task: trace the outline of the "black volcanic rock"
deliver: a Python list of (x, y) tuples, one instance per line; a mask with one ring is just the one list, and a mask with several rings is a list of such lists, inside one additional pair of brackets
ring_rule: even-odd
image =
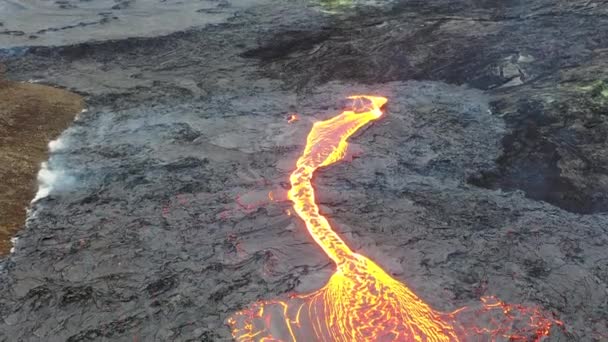
[[(367, 93), (388, 96), (387, 115), (351, 140), (363, 153), (357, 158), (323, 170), (315, 176), (319, 205), (348, 243), (403, 281), (435, 309), (449, 311), (478, 302), (481, 295), (495, 295), (508, 302), (538, 305), (566, 323), (565, 332), (555, 328), (550, 341), (600, 341), (608, 337), (608, 262), (608, 228), (607, 129), (608, 4), (601, 1), (464, 1), (431, 0), (427, 1), (395, 1), (377, 6), (278, 2), (254, 6), (223, 23), (157, 37), (87, 42), (80, 45), (0, 51), (10, 78), (58, 84), (85, 95), (90, 108), (62, 136), (63, 147), (52, 153), (48, 165), (59, 176), (49, 196), (33, 203), (25, 229), (20, 232), (14, 253), (0, 263), (0, 341), (95, 340), (220, 341), (230, 339), (225, 317), (256, 300), (318, 289), (331, 274), (332, 266), (295, 216), (286, 214), (291, 205), (280, 197), (313, 121), (329, 118), (342, 110), (348, 95)], [(289, 124), (285, 118), (296, 112), (301, 120)]]

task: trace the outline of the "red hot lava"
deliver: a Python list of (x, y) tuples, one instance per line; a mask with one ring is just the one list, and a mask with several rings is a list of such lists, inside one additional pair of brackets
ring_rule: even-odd
[(336, 265), (336, 270), (324, 287), (312, 293), (293, 296), (283, 300), (271, 300), (258, 302), (231, 316), (227, 321), (232, 329), (233, 337), (238, 341), (487, 341), (539, 341), (550, 333), (551, 327), (562, 323), (548, 316), (537, 308), (506, 304), (492, 297), (485, 297), (478, 308), (464, 308), (448, 313), (434, 310), (403, 283), (387, 274), (381, 267), (368, 258), (353, 251), (332, 228), (326, 218), (319, 213), (312, 182), (313, 174), (318, 168), (328, 166), (343, 159), (348, 145), (346, 140), (360, 128), (383, 115), (381, 107), (387, 102), (387, 98), (363, 95), (349, 97), (353, 107), (328, 120), (315, 123), (308, 136), (306, 146), (290, 177), (291, 187), (287, 196), (293, 201), (293, 210), (303, 221), (314, 240)]
[(299, 118), (297, 114), (291, 114), (288, 119), (288, 123), (295, 123), (293, 122), (299, 121)]

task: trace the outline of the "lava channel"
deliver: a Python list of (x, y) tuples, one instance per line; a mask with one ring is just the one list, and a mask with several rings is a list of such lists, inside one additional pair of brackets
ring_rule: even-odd
[(383, 97), (362, 95), (349, 97), (353, 107), (330, 119), (315, 123), (308, 136), (306, 146), (290, 177), (291, 187), (288, 196), (293, 203), (293, 209), (304, 222), (313, 239), (336, 265), (336, 270), (324, 287), (312, 293), (292, 296), (284, 299), (260, 301), (231, 316), (226, 320), (236, 341), (474, 341), (539, 341), (548, 336), (552, 326), (563, 324), (537, 308), (507, 304), (493, 297), (484, 297), (478, 307), (467, 307), (448, 313), (435, 311), (403, 283), (392, 277), (370, 259), (351, 250), (319, 212), (312, 183), (313, 174), (318, 168), (330, 165), (344, 158), (347, 147), (347, 139), (360, 128), (382, 116), (381, 108), (388, 100)]

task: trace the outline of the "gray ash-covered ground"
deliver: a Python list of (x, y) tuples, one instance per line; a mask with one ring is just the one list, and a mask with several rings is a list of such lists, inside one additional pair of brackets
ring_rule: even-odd
[[(377, 261), (435, 308), (448, 311), (478, 302), (482, 295), (495, 295), (508, 302), (539, 305), (565, 323), (566, 329), (553, 331), (549, 341), (600, 341), (608, 339), (608, 150), (605, 145), (608, 129), (608, 4), (604, 1), (397, 1), (380, 6), (349, 6), (276, 1), (249, 7), (221, 24), (153, 37), (1, 51), (10, 79), (34, 79), (64, 87), (86, 96), (89, 109), (61, 136), (61, 143), (50, 156), (49, 166), (58, 176), (49, 196), (35, 202), (13, 253), (0, 263), (0, 341), (210, 341), (230, 339), (224, 318), (258, 299), (318, 289), (330, 275), (333, 267), (294, 215), (288, 215), (289, 203), (281, 200), (291, 170), (313, 121), (337, 114), (343, 97), (360, 92), (388, 96), (387, 115), (351, 141), (362, 150), (360, 157), (319, 172), (315, 180), (322, 210), (353, 248)], [(286, 118), (297, 112), (301, 119), (289, 125)]]

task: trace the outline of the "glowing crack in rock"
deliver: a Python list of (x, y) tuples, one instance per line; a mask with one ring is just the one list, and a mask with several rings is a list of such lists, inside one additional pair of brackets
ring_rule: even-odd
[(319, 213), (312, 182), (313, 174), (318, 168), (328, 166), (344, 158), (347, 148), (347, 139), (361, 127), (382, 116), (381, 107), (387, 102), (387, 98), (361, 95), (349, 97), (353, 108), (331, 119), (314, 124), (308, 136), (306, 146), (290, 177), (291, 187), (287, 195), (293, 203), (293, 209), (304, 222), (313, 239), (336, 265), (335, 272), (324, 287), (310, 294), (295, 295), (283, 300), (271, 300), (258, 302), (228, 318), (227, 323), (231, 327), (233, 336), (238, 341), (494, 341), (501, 340), (538, 341), (549, 334), (552, 326), (562, 324), (535, 308), (506, 304), (492, 297), (483, 298), (479, 308), (463, 308), (450, 313), (435, 311), (404, 284), (392, 277), (370, 259), (353, 251), (331, 227), (327, 219)]
[(288, 119), (288, 123), (293, 123), (300, 120), (299, 119), (299, 118), (297, 114), (291, 114)]

